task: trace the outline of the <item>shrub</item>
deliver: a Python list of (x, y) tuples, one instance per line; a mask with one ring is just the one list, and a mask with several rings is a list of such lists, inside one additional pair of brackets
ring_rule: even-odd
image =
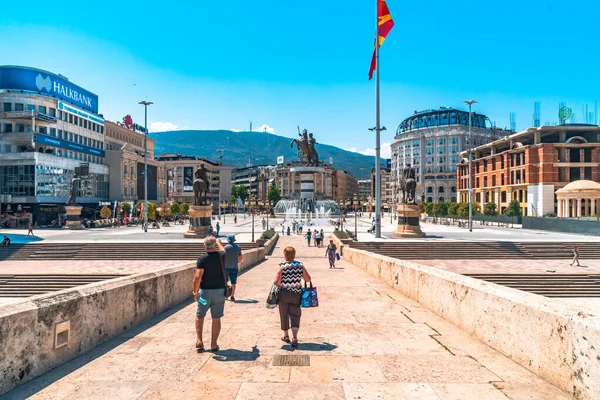
[(495, 203), (490, 202), (485, 204), (484, 215), (489, 216), (496, 216), (498, 215), (497, 206)]
[(171, 214), (176, 215), (180, 215), (182, 212), (182, 208), (180, 204), (176, 202), (173, 202), (170, 207)]
[(440, 217), (444, 217), (448, 215), (448, 204), (445, 202), (439, 202), (434, 204), (433, 208), (433, 212), (436, 216)]
[(334, 230), (333, 235), (335, 235), (338, 239), (342, 240), (346, 239), (350, 239), (347, 233), (343, 231), (339, 230), (335, 231)]
[(103, 206), (100, 212), (100, 214), (101, 218), (106, 219), (113, 217), (112, 216), (112, 212), (108, 206)]
[(274, 229), (271, 229), (264, 231), (259, 239), (268, 240), (272, 239), (275, 235), (275, 233), (276, 233)]

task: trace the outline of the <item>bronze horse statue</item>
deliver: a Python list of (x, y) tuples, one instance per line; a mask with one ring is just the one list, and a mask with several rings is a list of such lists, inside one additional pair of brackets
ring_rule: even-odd
[(313, 166), (318, 164), (318, 154), (314, 148), (314, 144), (316, 143), (312, 137), (312, 134), (310, 134), (310, 138), (307, 137), (307, 131), (305, 128), (300, 135), (300, 139), (293, 139), (290, 144), (290, 147), (293, 147), (296, 143), (299, 153), (302, 152), (306, 156), (307, 160), (307, 166)]
[(402, 204), (416, 204), (416, 195), (415, 195), (417, 184), (415, 177), (415, 170), (408, 164), (404, 170), (400, 180), (400, 189), (402, 192)]
[(201, 168), (196, 170), (195, 175), (195, 179), (193, 183), (194, 197), (194, 205), (198, 206), (201, 205), (205, 205), (207, 202), (207, 194), (209, 187), (209, 181), (207, 175), (207, 171), (202, 163)]

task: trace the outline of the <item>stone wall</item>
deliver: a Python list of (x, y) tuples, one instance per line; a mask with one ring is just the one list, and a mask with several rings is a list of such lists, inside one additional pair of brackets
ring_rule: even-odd
[[(152, 273), (139, 274), (32, 297), (0, 307), (0, 395), (89, 350), (116, 335), (182, 302), (191, 298), (193, 277), (195, 272), (195, 263), (187, 263)], [(243, 261), (240, 267), (240, 272), (265, 260), (265, 248), (259, 248), (243, 252)], [(67, 345), (55, 350), (55, 325), (66, 321), (70, 321), (70, 339)]]
[(573, 233), (580, 234), (600, 236), (600, 223), (594, 220), (579, 220), (567, 218), (552, 218), (548, 217), (544, 218), (536, 217), (522, 217), (522, 225), (523, 229), (545, 230), (548, 231)]
[(266, 255), (271, 255), (272, 253), (272, 251), (276, 244), (278, 240), (279, 234), (275, 232), (275, 236), (266, 242), (264, 246)]
[(463, 330), (555, 385), (579, 399), (600, 399), (600, 316), (590, 310), (577, 309), (551, 299), (430, 267), (345, 247), (344, 258), (405, 295), (418, 302)]

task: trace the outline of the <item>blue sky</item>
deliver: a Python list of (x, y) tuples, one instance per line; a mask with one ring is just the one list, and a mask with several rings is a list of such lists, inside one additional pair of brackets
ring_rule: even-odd
[[(129, 2), (106, 1), (94, 3), (64, 0), (58, 5), (29, 0), (26, 12), (20, 2), (3, 2), (0, 17), (0, 64), (26, 65), (60, 73), (99, 95), (100, 108), (106, 119), (117, 120), (129, 112), (136, 122), (143, 122), (143, 109), (136, 103), (144, 98), (155, 102), (148, 114), (153, 126), (201, 129), (247, 129), (251, 120), (255, 128), (265, 125), (284, 136), (296, 136), (296, 126), (307, 127), (320, 142), (363, 151), (374, 147), (374, 136), (366, 129), (374, 125), (374, 81), (367, 80), (375, 23), (375, 1), (264, 1), (232, 0), (227, 1)], [(461, 107), (463, 99), (478, 99), (475, 111), (487, 114), (498, 126), (509, 126), (509, 113), (516, 113), (518, 130), (532, 124), (533, 101), (541, 101), (542, 122), (557, 123), (558, 102), (565, 101), (572, 107), (577, 122), (585, 122), (581, 107), (588, 103), (590, 112), (600, 97), (598, 27), (599, 4), (591, 0), (570, 3), (556, 0), (486, 2), (426, 0), (387, 0), (395, 25), (382, 48), (382, 123), (388, 129), (382, 136), (383, 142), (390, 142), (399, 123), (416, 109), (436, 108), (442, 105)]]

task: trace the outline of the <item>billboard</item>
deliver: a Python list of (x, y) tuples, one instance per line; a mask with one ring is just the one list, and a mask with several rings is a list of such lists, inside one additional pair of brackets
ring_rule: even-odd
[(175, 185), (174, 178), (174, 171), (172, 168), (167, 170), (167, 183), (168, 197), (171, 198), (173, 197)]
[(183, 176), (184, 181), (183, 186), (183, 191), (186, 192), (193, 192), (193, 167), (184, 167), (183, 170), (184, 173)]
[(85, 110), (98, 114), (98, 96), (74, 84), (64, 77), (40, 69), (17, 66), (0, 66), (0, 89), (21, 90), (44, 94), (69, 102)]
[(280, 165), (284, 163), (284, 156), (278, 156), (277, 159), (277, 164)]
[[(148, 187), (147, 185), (148, 193), (148, 200), (158, 200), (157, 175), (157, 166), (148, 165)], [(144, 192), (144, 163), (137, 163), (137, 192), (139, 198), (143, 198)]]
[(105, 151), (88, 146), (79, 144), (49, 136), (39, 133), (35, 133), (35, 143), (39, 144), (46, 145), (78, 152), (101, 157), (105, 157)]

